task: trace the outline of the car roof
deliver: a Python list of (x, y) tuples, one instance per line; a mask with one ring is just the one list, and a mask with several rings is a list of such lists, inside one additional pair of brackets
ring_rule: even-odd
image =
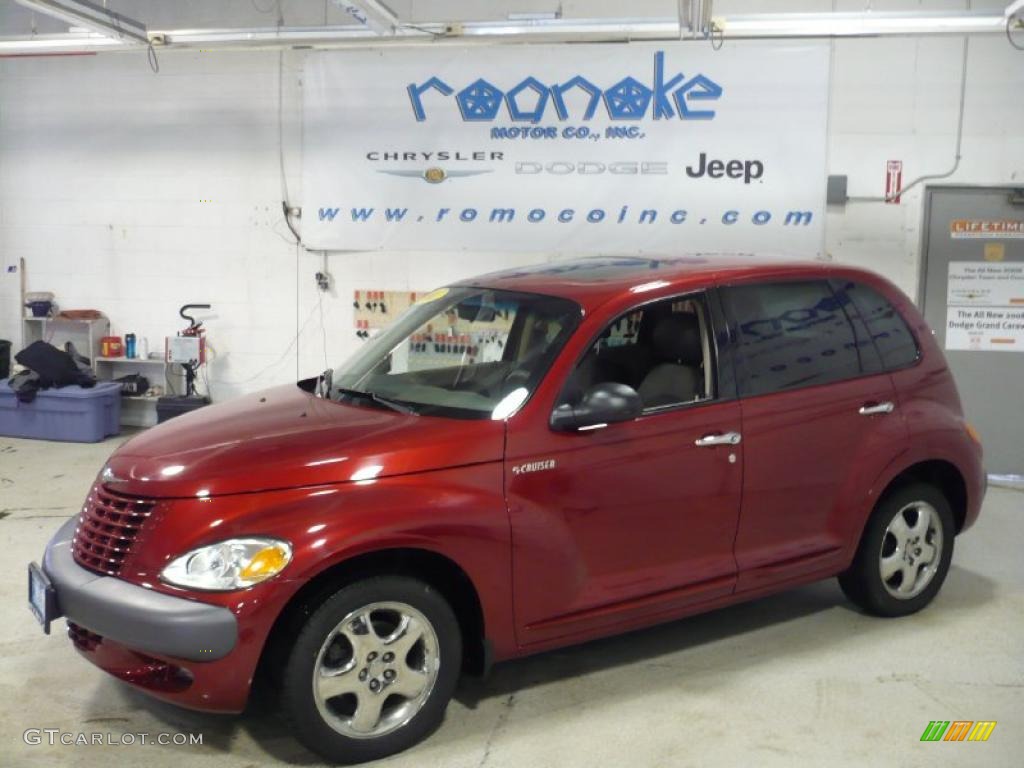
[(726, 252), (704, 252), (667, 256), (602, 256), (556, 260), (545, 263), (495, 272), (461, 281), (459, 285), (552, 295), (570, 299), (590, 309), (618, 296), (652, 291), (662, 294), (690, 288), (758, 278), (801, 277), (845, 274), (870, 275), (865, 271), (823, 262), (784, 256)]

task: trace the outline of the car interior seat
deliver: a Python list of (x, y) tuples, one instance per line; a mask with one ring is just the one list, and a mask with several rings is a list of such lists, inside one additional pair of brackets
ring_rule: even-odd
[(675, 313), (660, 318), (654, 328), (651, 340), (656, 362), (643, 378), (638, 390), (646, 408), (696, 400), (703, 395), (704, 377), (702, 366), (704, 351), (699, 320), (696, 314), (686, 313)]

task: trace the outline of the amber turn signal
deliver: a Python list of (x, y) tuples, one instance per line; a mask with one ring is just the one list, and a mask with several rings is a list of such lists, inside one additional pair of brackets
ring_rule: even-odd
[(970, 438), (976, 443), (980, 446), (981, 444), (981, 440), (980, 435), (976, 428), (969, 422), (965, 422), (965, 430)]
[(258, 582), (277, 574), (288, 564), (289, 554), (285, 548), (277, 544), (273, 544), (257, 552), (248, 563), (241, 570), (239, 575), (244, 581)]

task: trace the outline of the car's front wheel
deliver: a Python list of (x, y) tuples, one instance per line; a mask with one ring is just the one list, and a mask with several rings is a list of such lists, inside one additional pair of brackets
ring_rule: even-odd
[(350, 584), (333, 595), (312, 614), (300, 632), (286, 664), (283, 679), (283, 705), (297, 737), (310, 749), (335, 762), (352, 763), (381, 758), (409, 747), (428, 735), (441, 721), (447, 704), (454, 691), (461, 665), (461, 637), (457, 621), (448, 603), (430, 585), (405, 577), (377, 577)]
[(947, 574), (952, 557), (955, 532), (952, 513), (948, 500), (936, 487), (922, 483), (912, 483), (885, 496), (878, 505), (866, 527), (853, 562), (848, 570), (839, 576), (839, 583), (847, 597), (871, 614), (891, 617), (907, 615), (925, 607), (937, 594)]

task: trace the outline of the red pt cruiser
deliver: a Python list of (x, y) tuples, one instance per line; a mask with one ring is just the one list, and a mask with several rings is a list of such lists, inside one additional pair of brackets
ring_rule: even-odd
[(381, 757), (410, 746), (438, 726), (461, 672), (480, 673), (490, 663), (674, 619), (836, 575), (846, 595), (870, 614), (901, 617), (932, 601), (949, 570), (955, 536), (975, 522), (985, 490), (978, 436), (964, 418), (951, 373), (924, 320), (905, 296), (878, 275), (838, 266), (722, 256), (674, 258), (601, 258), (560, 262), (466, 281), (428, 294), (338, 370), (180, 417), (127, 441), (107, 462), (78, 515), (59, 530), (30, 574), (30, 602), (44, 625), (63, 615), (78, 652), (111, 674), (181, 706), (220, 712), (242, 711), (258, 670), (276, 680), (296, 736), (331, 760), (351, 762)]

